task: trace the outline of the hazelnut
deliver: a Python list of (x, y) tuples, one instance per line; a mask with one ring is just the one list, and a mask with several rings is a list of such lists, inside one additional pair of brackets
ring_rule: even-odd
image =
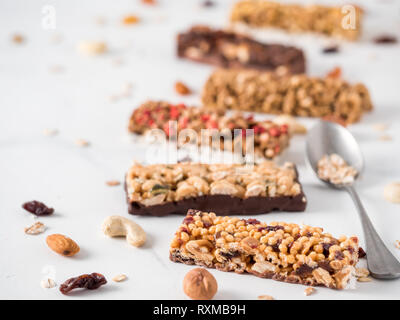
[(218, 287), (217, 282), (213, 275), (205, 269), (201, 268), (195, 268), (187, 273), (184, 279), (183, 284), (183, 290), (187, 296), (194, 300), (211, 300), (217, 292)]

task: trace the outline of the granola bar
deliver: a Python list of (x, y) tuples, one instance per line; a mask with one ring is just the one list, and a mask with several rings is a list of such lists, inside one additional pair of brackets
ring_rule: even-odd
[[(189, 107), (183, 104), (173, 105), (169, 103), (161, 101), (147, 101), (138, 108), (134, 110), (129, 123), (129, 130), (133, 133), (143, 135), (147, 133), (152, 129), (160, 129), (164, 131), (167, 137), (171, 140), (177, 140), (178, 146), (186, 143), (186, 140), (179, 140), (178, 137), (180, 132), (185, 129), (193, 129), (197, 134), (196, 140), (192, 142), (228, 151), (236, 151), (246, 155), (248, 144), (246, 140), (254, 139), (254, 153), (256, 157), (271, 159), (280, 154), (289, 144), (290, 136), (288, 124), (278, 124), (268, 120), (262, 121), (257, 121), (251, 116), (246, 117), (240, 113), (237, 113), (232, 116), (227, 116), (224, 111), (215, 111), (207, 110), (195, 107)], [(176, 127), (172, 127), (170, 121), (176, 121)], [(226, 143), (226, 141), (231, 141), (231, 143)]]
[(313, 117), (327, 117), (332, 116), (337, 119), (341, 119), (346, 123), (353, 123), (359, 121), (363, 113), (372, 110), (373, 106), (367, 88), (362, 84), (352, 85), (339, 78), (329, 77), (322, 78), (310, 77), (306, 75), (290, 75), (285, 72), (262, 72), (254, 70), (233, 70), (221, 69), (215, 71), (208, 79), (203, 89), (202, 99), (204, 106), (214, 110), (238, 109), (245, 111), (260, 112), (278, 114), (288, 114), (296, 116)]
[(243, 35), (238, 34), (226, 31), (212, 29), (206, 26), (196, 26), (191, 28), (188, 32), (178, 34), (178, 57), (185, 58), (199, 62), (207, 63), (226, 68), (252, 68), (266, 70), (274, 70), (280, 66), (286, 66), (292, 74), (305, 73), (305, 60), (303, 52), (299, 49), (292, 47), (276, 44), (263, 44)]
[(311, 32), (352, 41), (356, 40), (360, 37), (361, 33), (362, 9), (353, 6), (347, 10), (346, 7), (333, 7), (318, 5), (305, 6), (293, 4), (284, 4), (271, 1), (264, 1), (244, 0), (235, 4), (231, 13), (230, 20), (233, 23), (239, 23), (258, 28), (278, 28), (292, 33), (307, 32)]
[(129, 213), (139, 215), (145, 215), (162, 216), (172, 214), (186, 214), (188, 209), (193, 208), (201, 210), (212, 210), (220, 215), (229, 214), (253, 214), (266, 213), (273, 210), (292, 211), (304, 211), (307, 202), (298, 179), (298, 175), (295, 166), (289, 162), (280, 167), (270, 161), (266, 161), (262, 163), (250, 166), (237, 164), (215, 164), (181, 163), (170, 165), (162, 164), (143, 166), (136, 163), (129, 169), (125, 181)]
[(253, 219), (244, 219), (217, 216), (213, 213), (190, 210), (175, 234), (170, 246), (170, 257), (172, 261), (193, 265), (199, 265), (224, 271), (233, 271), (237, 273), (250, 273), (259, 277), (292, 283), (297, 283), (309, 286), (323, 286), (335, 289), (345, 289), (353, 278), (355, 267), (358, 261), (358, 254), (359, 246), (357, 237), (348, 237), (343, 236), (337, 239), (327, 233), (323, 233), (323, 229), (318, 227), (302, 226), (293, 223), (277, 222), (266, 223)]

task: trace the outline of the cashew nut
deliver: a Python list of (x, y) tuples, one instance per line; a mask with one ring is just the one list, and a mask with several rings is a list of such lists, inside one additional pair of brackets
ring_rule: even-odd
[(124, 217), (118, 216), (108, 216), (104, 221), (102, 225), (102, 229), (104, 234), (111, 237), (125, 236), (128, 243), (133, 246), (138, 247), (142, 246), (146, 240), (146, 235), (143, 229), (139, 225), (132, 221)]

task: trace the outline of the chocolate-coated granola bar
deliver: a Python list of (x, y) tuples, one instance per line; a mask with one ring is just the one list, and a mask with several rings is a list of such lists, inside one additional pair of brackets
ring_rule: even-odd
[[(167, 137), (171, 140), (176, 139), (179, 146), (187, 142), (178, 140), (179, 133), (186, 129), (194, 130), (197, 135), (197, 141), (192, 141), (193, 143), (204, 144), (216, 148), (232, 152), (236, 151), (246, 155), (248, 146), (246, 140), (254, 139), (254, 155), (258, 158), (264, 158), (271, 159), (278, 155), (289, 145), (290, 135), (288, 125), (284, 124), (280, 125), (268, 120), (262, 121), (257, 121), (251, 116), (246, 117), (239, 112), (231, 116), (227, 116), (224, 111), (217, 111), (207, 110), (195, 107), (189, 107), (183, 104), (173, 105), (169, 103), (160, 101), (148, 101), (135, 110), (130, 118), (129, 127), (130, 131), (137, 134), (146, 134), (152, 129), (160, 129), (164, 131)], [(170, 121), (176, 122), (177, 127), (171, 127)]]
[(180, 163), (172, 165), (161, 164), (144, 166), (135, 163), (129, 170), (125, 180), (129, 213), (137, 215), (144, 215), (163, 216), (171, 214), (186, 214), (188, 209), (193, 208), (201, 210), (211, 210), (220, 215), (231, 214), (257, 214), (269, 212), (273, 210), (290, 211), (304, 211), (307, 202), (298, 179), (297, 171), (293, 164), (287, 162), (284, 166), (279, 167), (269, 160), (259, 164), (250, 166), (235, 164), (214, 164)]
[(232, 23), (239, 23), (258, 28), (276, 28), (295, 33), (304, 32), (311, 32), (353, 41), (358, 39), (361, 33), (362, 10), (355, 6), (331, 7), (320, 5), (314, 5), (306, 6), (294, 4), (282, 4), (277, 2), (260, 0), (259, 1), (249, 0), (245, 0), (236, 3), (232, 10), (230, 19)]
[(225, 216), (221, 217), (212, 213), (190, 210), (175, 234), (170, 246), (170, 257), (172, 261), (193, 265), (199, 265), (224, 271), (233, 271), (237, 273), (250, 273), (259, 277), (292, 283), (297, 283), (312, 286), (323, 286), (335, 289), (344, 289), (351, 284), (358, 259), (359, 246), (357, 237), (345, 237), (335, 238), (318, 227), (302, 226), (293, 223), (277, 222), (266, 223), (253, 219), (242, 219)]
[(204, 106), (214, 110), (221, 110), (234, 109), (246, 111), (279, 114), (285, 114), (308, 117), (321, 117), (332, 116), (346, 123), (353, 123), (359, 121), (363, 113), (372, 110), (373, 106), (367, 88), (362, 84), (350, 84), (339, 78), (332, 77), (318, 78), (305, 75), (291, 75), (284, 72), (262, 72), (254, 70), (238, 70), (218, 69), (211, 75), (204, 86), (202, 99)]
[(195, 26), (187, 32), (178, 35), (178, 56), (184, 58), (199, 62), (207, 63), (226, 68), (250, 68), (266, 70), (274, 70), (280, 66), (286, 66), (292, 74), (305, 73), (305, 60), (303, 52), (297, 48), (276, 44), (263, 44), (243, 35), (221, 30), (215, 30), (205, 26)]

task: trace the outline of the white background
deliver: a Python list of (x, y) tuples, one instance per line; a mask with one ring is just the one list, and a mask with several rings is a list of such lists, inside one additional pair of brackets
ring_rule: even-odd
[[(140, 249), (129, 246), (124, 239), (107, 239), (100, 230), (102, 220), (107, 216), (116, 214), (128, 217), (123, 187), (106, 187), (105, 180), (122, 179), (133, 159), (143, 160), (145, 146), (133, 143), (126, 129), (131, 111), (147, 99), (165, 99), (169, 101), (199, 104), (202, 85), (213, 68), (209, 66), (178, 60), (175, 55), (175, 37), (178, 31), (184, 30), (194, 23), (204, 23), (222, 27), (227, 24), (231, 1), (220, 1), (216, 7), (205, 9), (199, 6), (200, 1), (178, 0), (160, 1), (158, 6), (145, 6), (134, 0), (104, 1), (56, 1), (2, 0), (0, 4), (0, 298), (79, 299), (185, 299), (182, 288), (183, 275), (193, 267), (170, 262), (168, 256), (169, 243), (182, 218), (177, 216), (158, 218), (129, 217), (143, 226), (148, 235), (148, 243)], [(278, 35), (267, 32), (256, 33), (262, 38), (294, 43), (306, 50), (309, 75), (321, 76), (335, 66), (342, 66), (344, 78), (352, 82), (363, 81), (370, 89), (375, 107), (374, 112), (364, 117), (360, 123), (350, 127), (360, 144), (366, 159), (366, 170), (358, 188), (371, 219), (390, 250), (400, 259), (400, 251), (392, 245), (400, 236), (400, 207), (383, 200), (383, 188), (387, 183), (400, 180), (400, 127), (400, 45), (380, 46), (372, 43), (371, 38), (383, 31), (400, 36), (400, 3), (396, 1), (364, 1), (362, 5), (366, 12), (364, 36), (359, 43), (341, 45), (340, 54), (324, 55), (320, 52), (326, 41), (317, 37)], [(309, 204), (305, 213), (274, 213), (257, 217), (266, 221), (286, 221), (321, 226), (334, 235), (359, 235), (363, 245), (363, 237), (356, 211), (346, 193), (326, 189), (304, 166), (304, 137), (296, 137), (282, 159), (293, 161), (298, 165)], [(359, 283), (357, 289), (343, 292), (319, 288), (314, 296), (304, 297), (304, 286), (287, 284), (245, 275), (212, 271), (220, 286), (215, 299), (253, 299), (262, 294), (272, 295), (277, 299), (400, 299), (400, 280)], [(42, 289), (38, 283), (50, 271), (58, 285), (70, 277), (92, 272), (104, 273), (110, 283), (96, 291), (77, 292), (67, 297), (62, 295), (57, 289)], [(34, 222), (32, 216), (21, 208), (22, 203), (34, 199), (42, 201), (56, 209), (54, 216), (39, 219), (49, 227), (44, 234), (33, 236), (24, 234), (23, 228)], [(81, 252), (73, 258), (60, 257), (47, 247), (45, 239), (51, 232), (69, 235), (81, 246)], [(80, 40), (103, 40), (109, 47), (109, 53), (98, 57), (84, 57), (77, 53), (76, 46)], [(43, 5), (53, 5), (56, 10), (56, 30), (44, 30), (41, 25)], [(186, 98), (179, 97), (172, 88), (175, 80), (182, 80), (194, 89), (194, 94)], [(393, 141), (379, 141), (380, 134), (372, 129), (373, 124), (383, 122), (390, 126), (386, 133), (392, 137)], [(109, 97), (119, 93), (129, 81), (133, 86), (131, 96), (111, 103)], [(121, 25), (121, 18), (129, 13), (141, 17), (140, 24), (128, 27)], [(22, 33), (26, 38), (25, 44), (17, 45), (10, 40), (13, 33)], [(113, 283), (110, 278), (121, 273), (128, 274), (128, 281)], [(43, 136), (43, 129), (59, 129), (59, 135), (52, 137)], [(79, 147), (73, 142), (81, 137), (92, 144), (86, 148)], [(96, 24), (97, 17), (104, 17), (108, 23), (102, 27)], [(62, 66), (63, 72), (55, 74), (50, 71), (55, 66)], [(61, 35), (62, 41), (55, 45), (51, 40)], [(307, 119), (303, 121), (309, 127), (314, 121)], [(123, 64), (115, 66), (116, 60)]]

